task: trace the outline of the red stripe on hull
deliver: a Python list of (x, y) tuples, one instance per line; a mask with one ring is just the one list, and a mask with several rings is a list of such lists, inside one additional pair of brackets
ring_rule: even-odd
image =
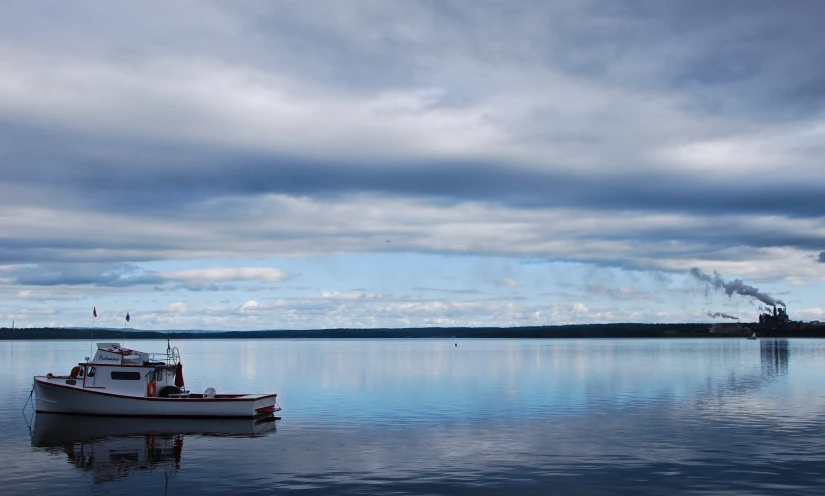
[(231, 398), (172, 398), (132, 396), (98, 391), (89, 391), (88, 389), (95, 386), (83, 387), (73, 387), (59, 384), (55, 384), (35, 378), (38, 383), (45, 386), (68, 389), (74, 391), (116, 397), (145, 401), (171, 401), (178, 402), (182, 401), (193, 402), (198, 402), (249, 401), (253, 399), (257, 400), (277, 397), (277, 393), (264, 395), (246, 394), (238, 394)]
[[(45, 414), (51, 414), (100, 417), (125, 418), (158, 418), (181, 419), (256, 419), (269, 416), (272, 413), (256, 413), (255, 415), (239, 416), (209, 415), (160, 415), (108, 414), (85, 413), (39, 410), (35, 410), (36, 413)], [(280, 420), (282, 417), (273, 417), (274, 420)]]

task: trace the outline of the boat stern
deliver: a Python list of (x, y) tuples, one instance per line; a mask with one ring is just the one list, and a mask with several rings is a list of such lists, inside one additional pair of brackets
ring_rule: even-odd
[(277, 394), (270, 394), (272, 395), (267, 395), (256, 398), (253, 406), (254, 410), (253, 416), (259, 417), (260, 416), (273, 415), (281, 410), (280, 406), (277, 403)]

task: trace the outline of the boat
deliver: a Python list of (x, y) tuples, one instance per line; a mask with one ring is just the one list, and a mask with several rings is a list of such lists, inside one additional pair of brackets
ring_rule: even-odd
[(281, 410), (276, 400), (278, 394), (217, 394), (215, 388), (209, 387), (202, 393), (194, 393), (185, 389), (182, 366), (178, 349), (167, 342), (166, 354), (153, 354), (121, 347), (118, 343), (97, 343), (97, 351), (92, 359), (74, 366), (68, 375), (34, 376), (35, 412), (89, 415), (141, 417), (234, 418), (254, 418), (273, 415)]
[(757, 338), (756, 333), (755, 335), (755, 331), (752, 335), (747, 337), (746, 339), (751, 340), (756, 340)]

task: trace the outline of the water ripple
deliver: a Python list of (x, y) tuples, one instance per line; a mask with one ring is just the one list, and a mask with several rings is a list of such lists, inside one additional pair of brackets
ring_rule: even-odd
[[(75, 420), (35, 418), (33, 438), (19, 409), (29, 395), (32, 374), (68, 370), (88, 349), (88, 342), (0, 342), (0, 371), (8, 380), (0, 384), (0, 472), (5, 494), (146, 494), (267, 494), (299, 491), (303, 494), (548, 494), (819, 494), (825, 480), (825, 344), (815, 340), (713, 340), (462, 340), (458, 348), (447, 340), (191, 341), (178, 343), (193, 390), (214, 386), (220, 391), (278, 392), (284, 418), (276, 426), (232, 425), (228, 432), (206, 424), (169, 424), (153, 431), (136, 419), (82, 426)], [(164, 349), (165, 343), (139, 342), (141, 348)]]

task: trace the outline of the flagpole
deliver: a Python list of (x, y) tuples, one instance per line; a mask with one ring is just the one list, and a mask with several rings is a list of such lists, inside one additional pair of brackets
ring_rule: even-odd
[(125, 348), (125, 344), (126, 326), (127, 324), (130, 320), (130, 315), (128, 311), (127, 312), (123, 326), (123, 336), (121, 348)]
[(91, 327), (90, 349), (90, 351), (89, 360), (86, 361), (91, 361), (93, 357), (93, 347), (94, 337), (93, 339), (96, 313), (96, 306), (93, 312), (93, 324)]
[(93, 351), (94, 337), (94, 330), (97, 316), (96, 307), (97, 306), (93, 307), (93, 324), (91, 329), (91, 333), (90, 352), (89, 361), (93, 360), (94, 355)]

